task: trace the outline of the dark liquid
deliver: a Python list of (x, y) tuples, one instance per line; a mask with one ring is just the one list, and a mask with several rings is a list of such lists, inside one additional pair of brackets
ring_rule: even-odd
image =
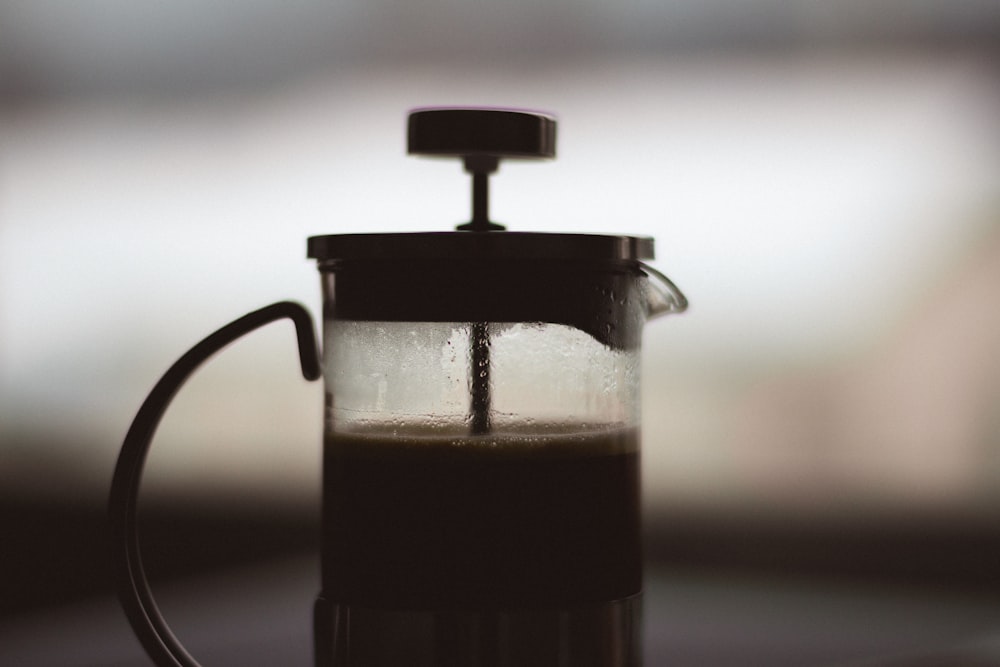
[[(636, 652), (641, 569), (639, 534), (639, 461), (637, 435), (632, 429), (595, 434), (458, 438), (379, 438), (363, 435), (334, 435), (326, 443), (323, 554), (323, 594), (317, 613), (318, 658), (328, 651), (330, 636), (352, 632), (356, 649), (374, 632), (374, 643), (397, 642), (427, 645), (430, 658), (409, 654), (409, 664), (507, 664), (499, 655), (517, 656), (521, 664), (563, 664), (572, 644), (592, 643), (606, 625)], [(638, 664), (618, 657), (604, 662), (595, 655), (571, 664)], [(365, 660), (350, 659), (342, 664), (366, 664)]]

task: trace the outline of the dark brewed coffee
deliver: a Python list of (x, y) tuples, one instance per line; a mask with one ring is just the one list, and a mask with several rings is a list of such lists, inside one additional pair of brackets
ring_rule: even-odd
[[(432, 611), (439, 630), (444, 618), (473, 620), (478, 634), (489, 633), (489, 617), (513, 620), (538, 617), (530, 626), (537, 633), (545, 616), (554, 624), (569, 610), (583, 610), (596, 620), (612, 613), (605, 605), (630, 599), (625, 614), (636, 621), (641, 580), (638, 434), (631, 428), (583, 434), (546, 428), (541, 435), (421, 436), (402, 437), (360, 433), (328, 435), (325, 455), (323, 565), (323, 598), (339, 610), (381, 610), (383, 621), (389, 611), (398, 619)], [(443, 664), (443, 657), (427, 664)], [(619, 661), (592, 664), (625, 664)]]

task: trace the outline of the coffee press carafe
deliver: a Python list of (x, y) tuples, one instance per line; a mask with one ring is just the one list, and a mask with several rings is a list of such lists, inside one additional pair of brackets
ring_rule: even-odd
[(198, 365), (233, 340), (269, 322), (289, 317), (296, 325), (303, 375), (325, 381), (321, 587), (313, 612), (316, 666), (641, 665), (641, 564), (639, 479), (639, 352), (643, 325), (651, 317), (686, 309), (686, 299), (667, 278), (643, 262), (653, 257), (653, 240), (647, 237), (511, 232), (488, 219), (488, 178), (502, 158), (554, 158), (555, 119), (527, 110), (419, 109), (409, 115), (408, 140), (410, 154), (461, 158), (472, 177), (472, 219), (453, 232), (326, 235), (308, 239), (308, 256), (318, 261), (323, 293), (323, 351), (319, 359), (311, 318), (300, 305), (283, 301), (242, 317), (203, 340), (171, 367), (144, 402), (124, 442), (112, 482), (111, 504), (119, 595), (136, 635), (159, 666), (196, 665), (160, 617), (142, 570), (136, 533), (135, 508), (144, 459), (157, 425), (174, 394)]

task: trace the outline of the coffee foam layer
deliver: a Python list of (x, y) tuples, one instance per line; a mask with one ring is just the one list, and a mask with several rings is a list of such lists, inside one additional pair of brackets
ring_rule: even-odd
[(503, 428), (487, 434), (471, 435), (457, 427), (441, 428), (424, 427), (401, 429), (394, 429), (389, 425), (352, 426), (352, 430), (328, 432), (324, 438), (328, 452), (335, 455), (405, 456), (419, 454), (433, 454), (465, 456), (521, 457), (525, 456), (550, 458), (612, 455), (639, 452), (639, 432), (637, 428), (608, 425), (595, 429), (579, 424), (534, 424), (520, 426), (513, 429)]

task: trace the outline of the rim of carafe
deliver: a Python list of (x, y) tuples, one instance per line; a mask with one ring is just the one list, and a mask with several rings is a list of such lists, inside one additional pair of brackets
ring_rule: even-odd
[(313, 236), (308, 239), (307, 257), (321, 261), (340, 260), (420, 259), (543, 260), (643, 261), (654, 259), (654, 238), (646, 236), (508, 231), (486, 233), (462, 231), (450, 232), (418, 232), (339, 234)]

